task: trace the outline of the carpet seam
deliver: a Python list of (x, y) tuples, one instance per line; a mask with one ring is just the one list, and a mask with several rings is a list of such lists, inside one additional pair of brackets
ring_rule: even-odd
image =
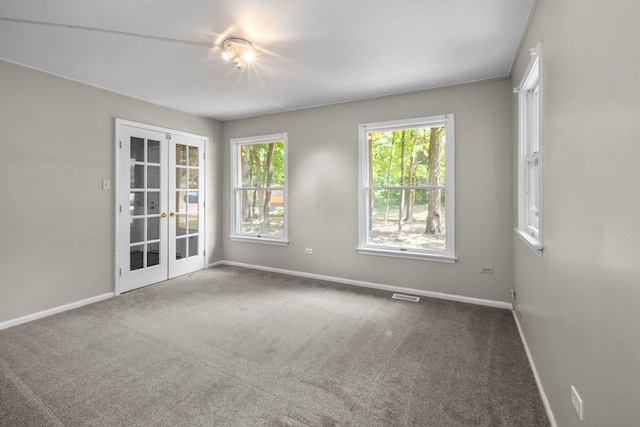
[(2, 356), (0, 356), (0, 367), (9, 380), (28, 401), (32, 403), (43, 412), (48, 422), (49, 422), (53, 425), (60, 427), (64, 427), (64, 425), (58, 417), (53, 412), (49, 406), (39, 398), (27, 384), (21, 378)]

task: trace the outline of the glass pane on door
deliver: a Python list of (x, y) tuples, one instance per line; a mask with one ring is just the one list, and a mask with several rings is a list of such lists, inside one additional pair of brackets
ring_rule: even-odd
[(198, 153), (199, 153), (198, 147), (192, 146), (190, 146), (188, 150), (189, 156), (189, 166), (193, 166), (197, 167), (199, 164), (199, 157)]
[(176, 239), (176, 260), (179, 260), (187, 257), (186, 248), (186, 238), (179, 238), (181, 239)]
[(160, 264), (160, 242), (155, 242), (157, 243), (152, 243), (148, 245), (147, 258), (147, 267), (152, 267)]
[(176, 188), (183, 188), (181, 189), (187, 188), (187, 169), (185, 168), (178, 167), (176, 170)]
[(135, 218), (130, 221), (130, 243), (138, 243), (144, 241), (144, 218)]
[(135, 161), (144, 162), (144, 151), (145, 153), (144, 144), (144, 138), (131, 137), (130, 160)]
[(148, 201), (147, 206), (147, 214), (156, 214), (160, 213), (160, 200), (161, 196), (159, 191), (148, 191), (147, 194)]
[(129, 271), (141, 270), (159, 265), (162, 256), (160, 240), (162, 223), (161, 214), (162, 195), (161, 190), (161, 165), (162, 157), (160, 141), (136, 137), (130, 137), (130, 183), (129, 204), (130, 240)]
[(160, 188), (160, 167), (158, 166), (148, 166), (148, 179), (147, 188), (158, 189)]
[(130, 246), (130, 271), (138, 270), (143, 268), (144, 245)]
[(187, 195), (187, 191), (176, 191), (176, 212), (179, 213), (183, 213), (187, 212), (187, 202), (188, 200)]
[(189, 234), (191, 234), (198, 233), (199, 227), (199, 214), (195, 213), (197, 214), (189, 214), (188, 217), (188, 226)]
[(160, 162), (160, 141), (148, 140), (148, 153), (147, 162), (150, 163), (154, 163), (159, 164)]
[(136, 164), (132, 164), (131, 167), (130, 188), (144, 188), (145, 184), (144, 175), (144, 165)]
[(199, 188), (198, 169), (189, 169), (189, 176), (188, 180), (190, 189), (195, 189)]
[(182, 144), (176, 144), (176, 165), (186, 165), (187, 163), (187, 146)]
[(186, 235), (187, 231), (187, 216), (183, 214), (180, 214), (176, 215), (176, 237), (182, 236)]
[(197, 235), (195, 236), (190, 236), (189, 239), (189, 257), (196, 256), (198, 255), (198, 237)]
[(158, 240), (160, 237), (160, 216), (156, 217), (151, 217), (147, 219), (147, 240)]
[(145, 192), (130, 192), (130, 214), (135, 215), (140, 215), (144, 213), (144, 200)]
[(200, 211), (200, 192), (201, 188), (200, 179), (200, 147), (176, 143), (176, 160), (175, 171), (176, 181), (175, 186), (176, 216), (175, 220), (176, 260), (181, 260), (199, 255)]

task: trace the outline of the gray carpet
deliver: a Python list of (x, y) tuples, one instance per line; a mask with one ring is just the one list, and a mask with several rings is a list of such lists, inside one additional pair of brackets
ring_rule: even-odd
[(418, 303), (390, 299), (391, 293), (232, 267), (217, 267), (134, 291), (109, 300), (0, 331), (0, 426), (479, 426), (549, 426), (515, 323), (509, 311), (434, 299), (423, 299)]

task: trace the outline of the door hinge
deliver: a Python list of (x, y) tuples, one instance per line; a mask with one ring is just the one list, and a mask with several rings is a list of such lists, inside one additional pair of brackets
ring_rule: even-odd
[(206, 159), (206, 154), (207, 153), (203, 152), (203, 159)]
[(122, 269), (119, 269), (119, 275), (121, 278), (122, 274)]
[(122, 205), (120, 205), (119, 208), (119, 212), (122, 213)]
[(206, 257), (206, 250), (204, 250), (203, 253), (203, 257)]
[(171, 140), (171, 134), (166, 133), (168, 134), (166, 134), (166, 139), (169, 140)]
[(119, 148), (122, 149), (122, 141), (119, 141)]

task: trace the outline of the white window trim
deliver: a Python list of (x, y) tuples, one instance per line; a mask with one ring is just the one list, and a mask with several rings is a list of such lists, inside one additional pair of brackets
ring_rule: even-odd
[[(518, 219), (518, 223), (515, 231), (523, 242), (542, 257), (543, 245), (544, 216), (543, 211), (542, 183), (543, 169), (543, 146), (542, 119), (543, 89), (541, 67), (542, 46), (540, 42), (536, 47), (530, 50), (532, 57), (518, 87), (514, 90), (518, 95)], [(536, 186), (538, 194), (538, 227), (536, 231), (530, 227), (527, 220), (528, 205), (527, 200), (527, 180), (526, 169), (529, 158), (527, 147), (529, 136), (530, 124), (524, 122), (530, 118), (528, 112), (529, 107), (527, 93), (537, 84), (538, 86), (538, 127), (537, 131), (539, 143), (537, 153), (533, 156), (538, 158), (538, 169)]]
[[(360, 254), (451, 263), (456, 262), (455, 243), (455, 134), (454, 114), (443, 115), (363, 124), (359, 125), (359, 195), (358, 199), (359, 207), (359, 240), (357, 251)], [(446, 223), (446, 234), (445, 239), (446, 251), (442, 252), (438, 251), (421, 250), (413, 248), (390, 247), (367, 244), (368, 230), (368, 206), (366, 194), (369, 180), (367, 132), (372, 131), (390, 131), (415, 127), (430, 127), (443, 123), (446, 127), (445, 160), (446, 164), (444, 189), (446, 193), (445, 213)]]
[[(230, 140), (231, 171), (230, 220), (230, 226), (231, 228), (229, 238), (234, 241), (257, 243), (285, 246), (289, 245), (288, 234), (288, 183), (289, 179), (288, 172), (288, 134), (285, 132), (282, 133), (240, 138), (234, 138)], [(238, 154), (240, 146), (245, 145), (272, 143), (273, 142), (284, 142), (284, 169), (285, 177), (283, 194), (284, 194), (283, 206), (284, 212), (284, 232), (283, 236), (264, 235), (254, 234), (246, 234), (238, 232), (241, 221), (240, 214), (237, 208), (236, 190), (240, 188), (237, 183), (241, 182)]]

